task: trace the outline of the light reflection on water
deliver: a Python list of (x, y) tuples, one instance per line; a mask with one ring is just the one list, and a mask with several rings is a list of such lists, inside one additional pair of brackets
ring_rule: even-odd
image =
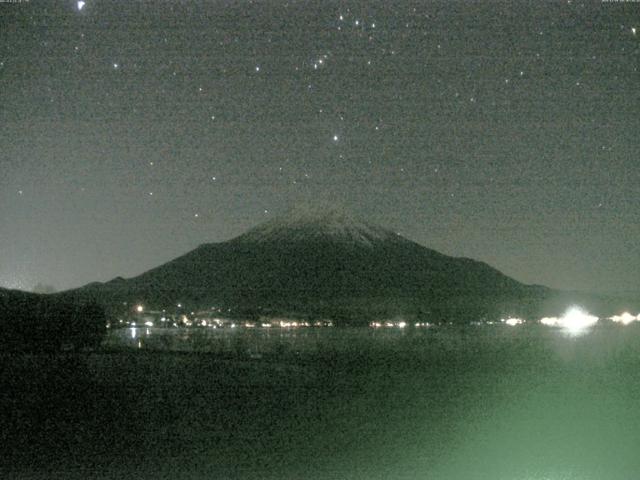
[[(421, 330), (317, 328), (301, 329), (134, 329), (110, 332), (107, 345), (166, 351), (191, 351), (232, 354), (247, 360), (264, 359), (255, 363), (270, 372), (295, 363), (296, 355), (321, 354), (323, 359), (363, 356), (351, 367), (340, 367), (340, 363), (305, 366), (296, 375), (313, 372), (325, 379), (313, 388), (334, 392), (310, 408), (303, 400), (288, 407), (293, 426), (281, 423), (269, 441), (279, 448), (303, 445), (314, 454), (297, 463), (292, 459), (283, 478), (306, 478), (395, 479), (596, 480), (603, 478), (619, 480), (634, 478), (640, 466), (635, 446), (640, 444), (640, 328), (616, 326), (596, 327), (579, 337), (569, 336), (561, 329), (525, 325), (485, 327), (445, 327)], [(205, 447), (210, 442), (205, 411), (198, 411), (202, 426), (189, 426), (189, 438), (196, 436)], [(256, 465), (270, 462), (274, 453), (252, 451)], [(232, 442), (225, 445), (227, 458), (234, 459), (239, 454)], [(264, 478), (276, 478), (283, 472), (275, 467), (271, 474), (263, 470)], [(268, 377), (256, 372), (256, 381), (264, 383)], [(280, 386), (289, 383), (285, 375), (274, 384)], [(266, 418), (281, 416), (266, 408)], [(257, 416), (252, 422), (269, 421)], [(336, 373), (324, 373), (328, 367)]]
[(110, 329), (104, 344), (107, 347), (123, 348), (130, 347), (138, 348), (141, 344), (144, 349), (158, 351), (170, 351), (220, 353), (238, 352), (242, 347), (249, 351), (265, 354), (282, 352), (287, 349), (305, 351), (316, 350), (328, 344), (337, 349), (349, 349), (352, 341), (370, 341), (379, 342), (383, 345), (408, 335), (407, 329), (388, 329), (377, 331), (373, 329), (361, 328), (310, 327), (300, 328), (197, 328), (128, 327), (124, 329)]

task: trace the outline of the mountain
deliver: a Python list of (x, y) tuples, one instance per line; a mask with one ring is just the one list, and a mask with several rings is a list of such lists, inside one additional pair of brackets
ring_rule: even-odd
[(313, 209), (303, 208), (273, 219), (225, 242), (205, 244), (178, 258), (130, 279), (117, 278), (107, 283), (94, 283), (63, 294), (82, 297), (86, 301), (96, 301), (112, 311), (123, 310), (139, 303), (154, 309), (175, 309), (179, 303), (189, 310), (220, 308), (239, 316), (278, 315), (295, 315), (309, 317), (328, 317), (347, 322), (366, 321), (372, 317), (402, 315), (427, 321), (457, 320), (463, 321), (512, 315), (533, 316), (560, 297), (557, 292), (542, 286), (522, 284), (484, 263), (466, 258), (451, 257), (420, 245), (392, 231), (363, 221), (342, 210), (334, 208)]

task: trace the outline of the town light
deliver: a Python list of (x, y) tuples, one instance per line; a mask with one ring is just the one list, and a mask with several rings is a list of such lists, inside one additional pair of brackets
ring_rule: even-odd
[(637, 317), (632, 315), (628, 312), (624, 312), (623, 314), (610, 317), (611, 320), (617, 323), (622, 323), (623, 325), (627, 325), (632, 322), (637, 320)]
[(142, 313), (144, 311), (144, 307), (142, 305), (138, 305), (136, 306), (136, 310), (138, 313)]
[(575, 306), (568, 309), (562, 317), (545, 317), (540, 320), (540, 323), (547, 326), (562, 327), (565, 331), (571, 335), (578, 335), (580, 334), (597, 323), (598, 317), (593, 316), (578, 307)]
[(511, 317), (513, 318), (503, 319), (502, 322), (510, 326), (514, 326), (523, 324), (525, 322), (521, 319)]
[(567, 330), (571, 334), (576, 335), (588, 328), (593, 326), (598, 320), (598, 318), (589, 314), (578, 307), (571, 307), (560, 320), (561, 326)]

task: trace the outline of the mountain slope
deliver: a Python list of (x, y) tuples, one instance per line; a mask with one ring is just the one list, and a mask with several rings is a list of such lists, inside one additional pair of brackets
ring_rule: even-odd
[(522, 298), (543, 298), (549, 291), (543, 287), (528, 286), (509, 278), (490, 266), (470, 259), (450, 257), (417, 244), (389, 230), (364, 222), (336, 209), (309, 211), (305, 209), (268, 221), (229, 241), (202, 245), (189, 253), (131, 279), (118, 278), (103, 284), (93, 284), (64, 294), (86, 297), (110, 307), (141, 302), (157, 308), (172, 308), (178, 303), (188, 305), (189, 309), (209, 308), (215, 304), (245, 314), (291, 314), (354, 318), (369, 315), (411, 315), (436, 319), (452, 315), (475, 319), (480, 316), (496, 315), (508, 305), (522, 305)]

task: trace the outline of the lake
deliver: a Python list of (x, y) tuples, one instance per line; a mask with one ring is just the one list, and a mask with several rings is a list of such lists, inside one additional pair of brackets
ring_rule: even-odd
[(483, 479), (491, 480), (632, 479), (640, 469), (640, 325), (600, 325), (581, 335), (570, 335), (559, 329), (537, 325), (410, 328), (186, 329), (130, 328), (110, 331), (103, 351), (78, 355), (2, 355), (0, 406), (2, 413), (0, 474), (1, 478), (210, 479)]

